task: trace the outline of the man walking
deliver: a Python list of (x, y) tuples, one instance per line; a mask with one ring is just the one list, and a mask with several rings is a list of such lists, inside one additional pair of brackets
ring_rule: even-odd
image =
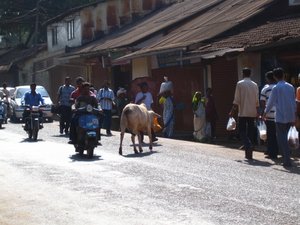
[(287, 135), (291, 125), (295, 124), (296, 105), (295, 96), (295, 91), (293, 86), (284, 80), (284, 72), (282, 68), (277, 68), (273, 70), (275, 80), (277, 81), (277, 85), (273, 88), (265, 110), (264, 117), (271, 111), (272, 107), (276, 107), (276, 114), (275, 118), (277, 138), (278, 146), (283, 155), (283, 166), (288, 167), (292, 166), (290, 157), (291, 151), (289, 147), (287, 139)]
[(59, 105), (60, 123), (60, 134), (63, 134), (64, 131), (66, 135), (69, 133), (70, 124), (72, 115), (71, 109), (71, 105), (70, 98), (71, 94), (75, 89), (76, 88), (71, 85), (71, 79), (70, 77), (66, 77), (65, 80), (65, 84), (59, 87), (58, 92), (58, 96), (57, 101)]
[[(267, 113), (265, 118), (267, 131), (266, 129), (267, 135), (267, 153), (266, 151), (267, 156), (266, 157), (273, 159), (277, 159), (278, 151), (277, 139), (276, 134), (275, 113), (276, 108), (272, 107), (269, 113)], [(273, 88), (276, 84), (276, 79), (275, 81), (273, 71), (270, 71), (265, 74), (265, 78), (267, 83), (263, 88), (261, 91), (260, 101), (262, 109), (262, 112), (264, 112), (266, 106), (270, 96)]]
[(109, 87), (110, 83), (107, 81), (105, 81), (103, 87), (98, 91), (97, 98), (99, 102), (104, 114), (103, 122), (104, 128), (106, 129), (106, 133), (109, 137), (110, 136), (112, 135), (111, 130), (112, 109), (114, 102), (115, 101), (113, 101), (115, 97), (114, 93)]
[(236, 86), (234, 99), (232, 108), (229, 114), (231, 117), (238, 108), (238, 118), (239, 124), (238, 122), (239, 133), (244, 145), (245, 153), (245, 158), (252, 161), (253, 147), (252, 142), (254, 135), (255, 130), (254, 121), (258, 114), (259, 100), (258, 98), (259, 92), (257, 84), (251, 80), (250, 75), (251, 77), (251, 70), (248, 68), (243, 68), (242, 72), (244, 79), (238, 82)]

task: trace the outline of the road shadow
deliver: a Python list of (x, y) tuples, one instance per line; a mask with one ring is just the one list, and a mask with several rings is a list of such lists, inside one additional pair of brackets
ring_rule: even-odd
[(268, 167), (270, 167), (274, 165), (275, 164), (270, 163), (270, 162), (258, 160), (256, 159), (249, 160), (245, 159), (246, 160), (234, 160), (237, 162), (250, 165), (253, 166)]
[(76, 154), (74, 154), (69, 157), (72, 161), (73, 162), (78, 161), (78, 162), (82, 161), (83, 162), (88, 162), (97, 161), (104, 160), (101, 157), (101, 155), (95, 155), (91, 158), (89, 158), (86, 154), (82, 155)]
[(35, 143), (43, 141), (46, 141), (42, 139), (39, 139), (35, 140), (28, 138), (24, 138), (24, 139), (19, 142), (21, 143), (25, 143), (26, 142), (31, 143)]
[(129, 158), (139, 158), (148, 156), (159, 152), (156, 151), (148, 151), (144, 152), (135, 154), (137, 153), (126, 154), (128, 155), (123, 155), (124, 157)]
[(65, 138), (69, 138), (69, 134), (59, 134), (55, 135), (50, 136), (52, 137)]

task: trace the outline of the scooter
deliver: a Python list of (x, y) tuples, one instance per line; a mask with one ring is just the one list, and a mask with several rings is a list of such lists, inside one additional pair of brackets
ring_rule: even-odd
[(27, 132), (29, 140), (30, 139), (34, 139), (32, 140), (37, 141), (38, 135), (39, 130), (43, 128), (43, 117), (42, 119), (43, 112), (42, 114), (43, 109), (42, 106), (27, 106), (29, 105), (25, 106), (25, 112), (24, 110), (25, 115), (29, 115), (25, 117), (25, 123), (24, 130)]
[(6, 119), (7, 121), (6, 110), (5, 108), (6, 106), (3, 100), (0, 100), (0, 128), (2, 128), (2, 124), (5, 123)]
[(78, 126), (76, 129), (77, 136), (77, 140), (75, 144), (74, 143), (75, 151), (79, 153), (79, 155), (83, 155), (84, 151), (86, 150), (89, 158), (92, 158), (94, 153), (94, 148), (97, 147), (98, 143), (99, 129), (99, 115), (100, 117), (102, 111), (97, 108), (93, 108), (91, 105), (87, 105), (87, 106), (76, 109), (75, 113), (79, 116), (78, 119)]

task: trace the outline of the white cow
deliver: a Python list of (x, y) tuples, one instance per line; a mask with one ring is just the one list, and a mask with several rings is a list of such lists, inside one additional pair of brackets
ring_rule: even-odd
[[(152, 140), (151, 129), (153, 125), (153, 119), (156, 115), (156, 117), (160, 117), (161, 116), (151, 110), (148, 111), (145, 105), (143, 104), (140, 105), (131, 103), (125, 106), (122, 112), (120, 122), (120, 131), (121, 129), (120, 137), (120, 141), (119, 154), (122, 155), (122, 144), (124, 136), (125, 130), (127, 129), (132, 135), (131, 137), (133, 145), (134, 151), (136, 154), (140, 152), (143, 152), (141, 142), (141, 137), (140, 133), (143, 132), (143, 133), (147, 133), (149, 138), (149, 148), (151, 152), (152, 150)], [(138, 136), (139, 148), (139, 152), (137, 151), (135, 143), (135, 138), (136, 134)]]

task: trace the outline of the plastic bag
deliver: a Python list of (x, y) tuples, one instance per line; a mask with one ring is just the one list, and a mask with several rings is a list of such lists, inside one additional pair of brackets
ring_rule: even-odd
[(259, 120), (261, 121), (258, 121), (257, 127), (259, 132), (259, 136), (261, 140), (265, 141), (267, 140), (267, 136), (266, 125), (264, 121), (263, 120)]
[(236, 129), (236, 122), (234, 118), (232, 117), (230, 117), (228, 121), (226, 129), (229, 131), (232, 131)]
[(291, 149), (297, 149), (299, 148), (299, 144), (298, 131), (297, 131), (295, 126), (291, 126), (288, 132), (288, 144)]
[(153, 131), (156, 133), (161, 131), (162, 129), (161, 125), (159, 124), (158, 119), (159, 118), (155, 117), (153, 119)]

